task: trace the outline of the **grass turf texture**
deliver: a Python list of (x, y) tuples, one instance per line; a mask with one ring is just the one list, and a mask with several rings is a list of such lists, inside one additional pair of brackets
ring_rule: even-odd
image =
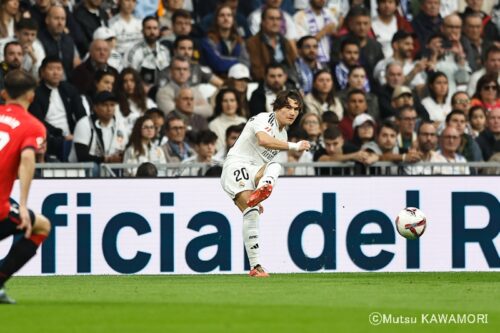
[[(17, 277), (9, 282), (8, 293), (20, 303), (13, 306), (0, 306), (0, 326), (2, 332), (183, 332), (423, 332), (500, 332), (500, 273), (371, 273), (351, 274), (324, 274), (277, 274), (268, 279), (254, 279), (239, 275), (155, 276), (82, 276), (60, 277)], [(421, 313), (488, 313), (488, 324), (413, 324), (409, 325), (387, 324), (372, 327), (367, 318), (372, 311), (389, 314), (421, 317)]]

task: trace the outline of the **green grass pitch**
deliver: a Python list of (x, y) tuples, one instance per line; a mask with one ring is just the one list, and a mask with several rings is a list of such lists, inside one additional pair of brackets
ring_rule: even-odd
[[(8, 283), (8, 294), (19, 302), (14, 306), (0, 306), (0, 332), (86, 332), (260, 332), (487, 332), (500, 332), (500, 272), (486, 273), (365, 273), (277, 274), (268, 279), (254, 279), (241, 275), (149, 276), (116, 276), (16, 277)], [(372, 327), (367, 317), (373, 311), (398, 316), (419, 316), (423, 313), (488, 313), (488, 324), (384, 324)]]

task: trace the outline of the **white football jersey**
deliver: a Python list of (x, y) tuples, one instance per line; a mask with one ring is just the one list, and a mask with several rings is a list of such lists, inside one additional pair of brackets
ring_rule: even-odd
[(286, 128), (280, 130), (276, 118), (275, 112), (263, 112), (249, 119), (237, 141), (229, 151), (226, 159), (226, 163), (231, 163), (234, 161), (242, 161), (254, 165), (262, 165), (269, 162), (275, 158), (279, 152), (279, 150), (269, 149), (263, 147), (258, 144), (258, 140), (256, 136), (256, 132), (264, 132), (281, 141), (288, 142)]

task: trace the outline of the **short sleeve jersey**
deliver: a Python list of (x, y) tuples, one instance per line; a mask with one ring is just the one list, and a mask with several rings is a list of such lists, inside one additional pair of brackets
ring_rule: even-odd
[(1, 168), (0, 179), (0, 221), (8, 216), (10, 209), (9, 197), (15, 180), (17, 176), (21, 153), (25, 149), (30, 149), (39, 150), (45, 141), (46, 135), (46, 131), (44, 125), (21, 106), (14, 104), (0, 106), (0, 164)]
[(235, 160), (249, 163), (255, 165), (262, 165), (269, 162), (275, 158), (279, 152), (279, 150), (265, 148), (259, 145), (257, 140), (256, 133), (260, 132), (264, 132), (273, 137), (281, 141), (287, 141), (287, 133), (285, 127), (280, 131), (278, 122), (276, 118), (275, 112), (262, 112), (248, 120), (240, 136), (228, 153), (227, 158), (228, 163)]

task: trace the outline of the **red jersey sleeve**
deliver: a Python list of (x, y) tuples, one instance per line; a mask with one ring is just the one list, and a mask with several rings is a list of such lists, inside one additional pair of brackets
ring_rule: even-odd
[(32, 147), (37, 151), (41, 150), (46, 140), (46, 130), (43, 124), (36, 119), (31, 118), (27, 130), (27, 134), (21, 143), (20, 149), (23, 150), (23, 149)]

